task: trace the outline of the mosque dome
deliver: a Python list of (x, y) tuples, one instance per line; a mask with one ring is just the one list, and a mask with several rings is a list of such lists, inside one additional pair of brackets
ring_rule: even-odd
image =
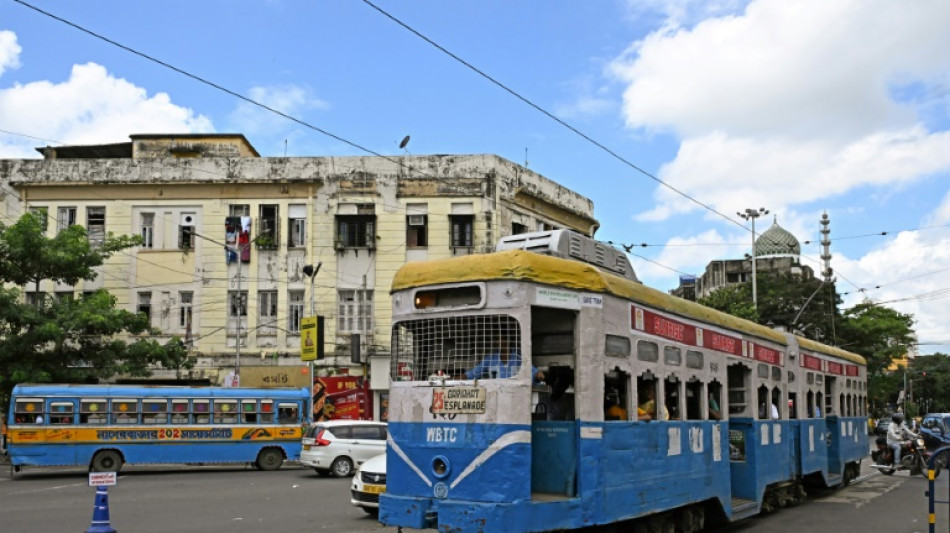
[(765, 231), (756, 239), (754, 249), (756, 257), (771, 256), (777, 256), (800, 255), (801, 249), (800, 244), (796, 237), (789, 232), (778, 225), (777, 216), (771, 227)]

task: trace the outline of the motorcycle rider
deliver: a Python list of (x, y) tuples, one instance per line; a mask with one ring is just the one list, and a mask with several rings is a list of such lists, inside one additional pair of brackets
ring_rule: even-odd
[(887, 443), (893, 451), (894, 459), (894, 465), (899, 466), (901, 461), (902, 443), (906, 438), (916, 439), (918, 435), (910, 430), (904, 422), (904, 415), (901, 413), (896, 413), (892, 415), (892, 421), (889, 425), (887, 433)]

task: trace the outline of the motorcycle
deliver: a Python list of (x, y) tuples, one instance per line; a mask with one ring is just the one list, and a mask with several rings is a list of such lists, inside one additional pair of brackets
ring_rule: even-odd
[[(869, 465), (886, 475), (891, 475), (898, 470), (908, 470), (910, 475), (926, 475), (930, 454), (926, 449), (923, 438), (919, 437), (903, 441), (901, 445), (901, 459), (899, 464), (895, 465), (893, 450), (888, 444), (886, 437), (878, 437), (876, 441), (877, 449), (870, 453), (874, 464)], [(934, 465), (935, 477), (939, 476), (943, 461), (939, 461)]]

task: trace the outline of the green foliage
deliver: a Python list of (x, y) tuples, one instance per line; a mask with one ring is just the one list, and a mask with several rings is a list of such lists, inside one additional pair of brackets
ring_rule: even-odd
[(913, 399), (914, 404), (919, 406), (921, 415), (930, 412), (950, 412), (950, 355), (939, 353), (927, 356), (919, 356), (911, 360), (907, 377), (908, 383), (908, 393)]
[[(23, 382), (93, 382), (120, 374), (140, 377), (149, 375), (156, 366), (178, 370), (193, 366), (181, 341), (176, 338), (163, 346), (148, 336), (159, 332), (151, 330), (145, 316), (116, 308), (116, 299), (103, 289), (74, 300), (38, 299), (35, 305), (22, 304), (19, 289), (0, 288), (0, 405), (5, 404), (13, 385)], [(139, 237), (108, 235), (102, 243), (94, 247), (87, 240), (84, 227), (71, 225), (52, 238), (45, 236), (42, 222), (36, 215), (27, 214), (11, 226), (0, 225), (0, 282), (23, 286), (31, 292), (44, 280), (74, 285), (80, 281), (96, 279), (95, 269), (114, 253), (140, 243)]]
[(751, 284), (736, 284), (720, 288), (708, 296), (699, 300), (700, 304), (719, 310), (731, 315), (757, 322), (758, 314), (755, 307), (752, 302)]

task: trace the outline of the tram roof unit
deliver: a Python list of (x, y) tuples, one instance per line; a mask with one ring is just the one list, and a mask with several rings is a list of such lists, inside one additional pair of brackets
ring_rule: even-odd
[[(787, 344), (786, 333), (709, 308), (700, 304), (679, 298), (603, 270), (584, 262), (516, 249), (486, 254), (479, 254), (427, 261), (408, 262), (398, 270), (394, 277), (391, 292), (440, 284), (488, 281), (524, 281), (571, 289), (610, 294), (643, 303), (655, 309), (751, 335), (783, 344)], [(830, 356), (837, 357), (866, 367), (866, 360), (860, 355), (796, 336), (801, 348)]]

